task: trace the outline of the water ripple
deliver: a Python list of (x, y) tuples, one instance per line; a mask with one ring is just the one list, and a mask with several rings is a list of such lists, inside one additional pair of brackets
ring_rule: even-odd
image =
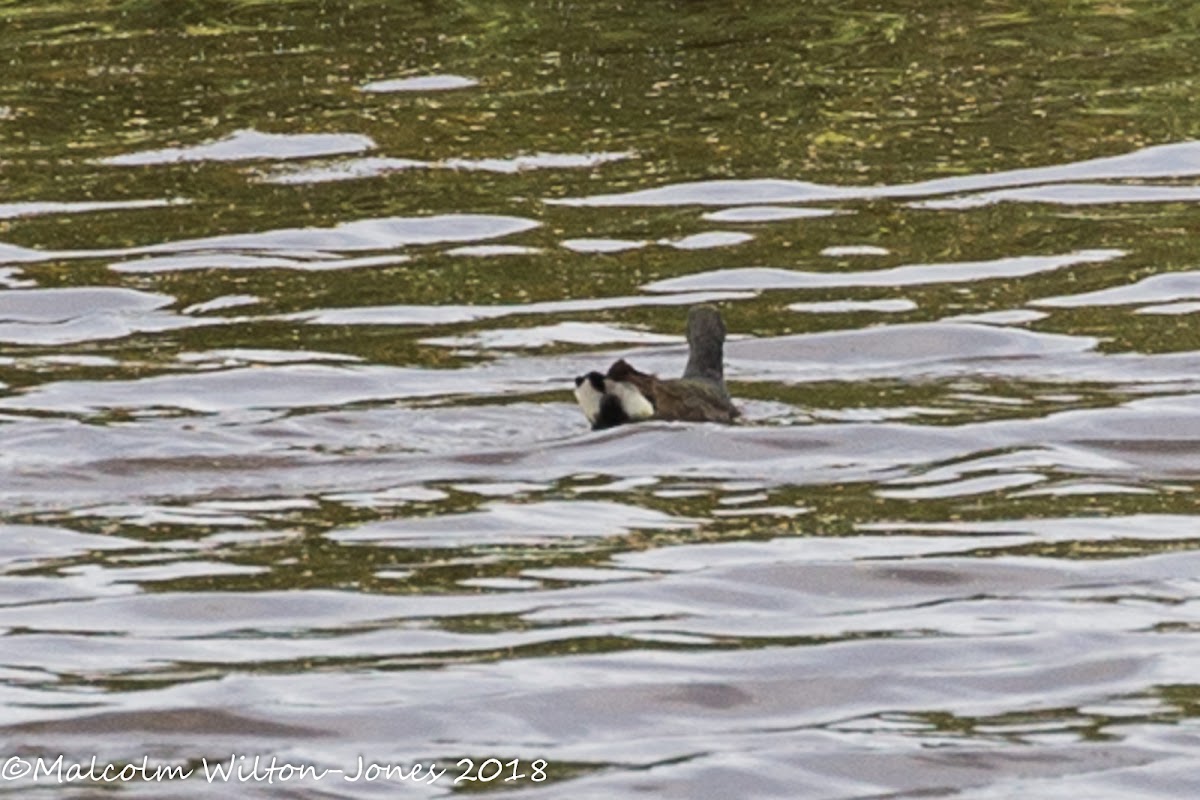
[(358, 152), (375, 148), (372, 138), (357, 134), (272, 134), (248, 129), (237, 131), (221, 139), (198, 145), (144, 151), (103, 158), (99, 163), (114, 166), (146, 166), (188, 162), (262, 160), (286, 160)]

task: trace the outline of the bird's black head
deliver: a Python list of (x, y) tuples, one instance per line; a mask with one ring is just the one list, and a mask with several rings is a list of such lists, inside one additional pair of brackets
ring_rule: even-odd
[(590, 388), (601, 394), (605, 393), (604, 379), (604, 375), (596, 371), (592, 371), (584, 375), (575, 377), (575, 387), (581, 388), (585, 381), (589, 384)]

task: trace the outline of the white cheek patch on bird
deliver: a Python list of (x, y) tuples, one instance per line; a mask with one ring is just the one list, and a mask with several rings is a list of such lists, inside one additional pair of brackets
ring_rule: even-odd
[(654, 407), (641, 391), (630, 383), (624, 381), (605, 379), (604, 384), (606, 392), (616, 397), (625, 415), (632, 421), (638, 421), (651, 418), (655, 412)]
[(602, 430), (631, 422), (647, 419), (654, 415), (654, 407), (637, 387), (624, 381), (610, 379), (597, 372), (591, 372), (575, 379), (575, 395), (580, 407), (594, 430)]
[(589, 423), (595, 425), (600, 415), (601, 406), (605, 393), (604, 379), (599, 373), (593, 372), (576, 379), (576, 387), (574, 393), (578, 403)]

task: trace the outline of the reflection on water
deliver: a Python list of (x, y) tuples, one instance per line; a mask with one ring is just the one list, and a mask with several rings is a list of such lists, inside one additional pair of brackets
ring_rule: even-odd
[(1068, 202), (1065, 198), (1073, 195), (1086, 197), (1075, 202), (1139, 202), (1195, 199), (1195, 187), (1116, 187), (1076, 185), (1054, 186), (1067, 181), (1174, 178), (1200, 176), (1200, 143), (1191, 141), (1142, 149), (1127, 154), (1039, 168), (1002, 171), (964, 177), (938, 179), (897, 186), (846, 187), (776, 179), (707, 181), (674, 185), (622, 194), (606, 194), (554, 200), (564, 205), (593, 207), (620, 206), (727, 205), (911, 197), (1045, 184), (1028, 191), (976, 195), (950, 205), (923, 203), (915, 207), (968, 208), (1002, 199), (1029, 202)]
[[(1187, 12), (1077, 4), (1049, 13), (935, 3), (918, 11), (768, 2), (755, 8), (465, 5), (439, 10), (366, 2), (349, 14), (322, 3), (190, 2), (166, 14), (154, 3), (21, 4), (0, 11), (0, 42), (15, 55), (1, 81), (0, 234), (0, 725), (11, 756), (191, 766), (255, 755), (346, 772), (237, 781), (237, 797), (449, 796), (462, 757), (527, 777), (472, 781), (469, 788), (533, 797), (1187, 797), (1200, 789), (1196, 774), (1200, 384), (1195, 224), (1200, 145), (1191, 140), (1195, 62)], [(570, 394), (572, 377), (626, 357), (642, 369), (675, 376), (686, 361), (683, 319), (694, 303), (719, 303), (729, 328), (727, 377), (745, 419), (738, 426), (650, 423), (591, 433)], [(440, 781), (350, 781), (359, 761), (451, 768)], [(136, 797), (228, 796), (199, 773), (189, 781), (120, 781)], [(29, 777), (0, 787), (24, 797)]]
[(542, 153), (504, 158), (471, 159), (453, 158), (437, 162), (427, 162), (403, 158), (374, 157), (340, 161), (327, 166), (283, 169), (267, 173), (262, 180), (267, 183), (284, 184), (305, 184), (381, 177), (393, 172), (416, 169), (441, 169), (490, 172), (510, 174), (528, 170), (551, 169), (586, 169), (610, 162), (631, 158), (633, 153), (618, 153), (576, 154)]
[(326, 155), (352, 153), (372, 149), (375, 144), (369, 137), (349, 134), (272, 134), (251, 130), (240, 130), (218, 141), (194, 146), (129, 153), (102, 159), (99, 163), (117, 166), (140, 166), (195, 161), (234, 161), (268, 159), (272, 160), (306, 158)]
[(360, 91), (377, 93), (400, 92), (409, 92), (444, 91), (448, 90), (468, 88), (478, 85), (479, 81), (468, 77), (453, 75), (426, 75), (414, 77), (372, 81), (362, 86)]
[(1105, 261), (1125, 255), (1120, 250), (1075, 252), (1060, 256), (1027, 256), (998, 259), (993, 261), (922, 265), (908, 265), (886, 269), (873, 269), (861, 271), (816, 272), (763, 268), (744, 268), (707, 273), (698, 273), (645, 285), (648, 291), (689, 291), (723, 289), (793, 289), (873, 286), (896, 287), (930, 283), (957, 283), (1003, 278), (1015, 278), (1083, 263)]

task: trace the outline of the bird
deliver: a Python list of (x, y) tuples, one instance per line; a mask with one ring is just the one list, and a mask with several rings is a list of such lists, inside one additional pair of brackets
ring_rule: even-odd
[(717, 309), (710, 305), (698, 305), (689, 310), (687, 328), (689, 356), (682, 378), (663, 380), (654, 375), (639, 371), (623, 359), (614, 362), (605, 374), (593, 371), (575, 378), (575, 397), (594, 431), (628, 423), (651, 419), (670, 421), (686, 421), (731, 423), (741, 414), (733, 404), (724, 380), (723, 346), (726, 335), (726, 327)]

